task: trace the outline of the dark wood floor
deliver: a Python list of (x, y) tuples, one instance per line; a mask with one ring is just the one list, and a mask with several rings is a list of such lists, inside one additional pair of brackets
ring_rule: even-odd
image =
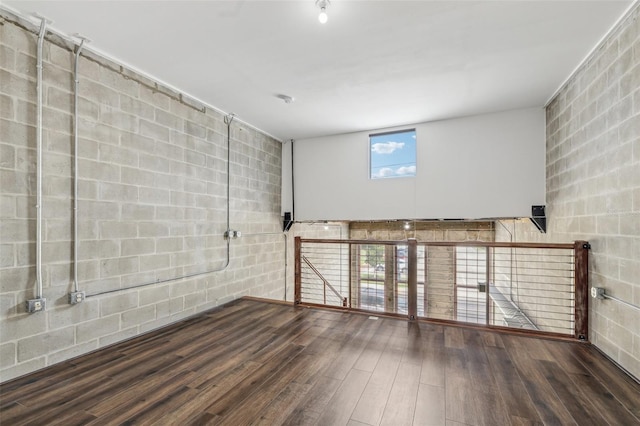
[(1, 385), (0, 423), (4, 425), (144, 424), (307, 425), (522, 425), (527, 424), (640, 425), (640, 387), (589, 345), (545, 340), (476, 330), (382, 318), (375, 320), (363, 315), (302, 308), (242, 299), (225, 308)]

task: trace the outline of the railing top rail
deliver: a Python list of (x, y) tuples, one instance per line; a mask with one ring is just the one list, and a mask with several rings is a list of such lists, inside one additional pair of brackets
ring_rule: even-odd
[[(573, 249), (576, 243), (521, 243), (499, 242), (464, 241), (458, 242), (444, 241), (432, 242), (419, 241), (417, 245), (430, 246), (444, 246), (453, 247), (457, 246), (468, 247), (484, 247), (507, 248), (521, 248), (544, 249)], [(299, 240), (303, 243), (341, 244), (358, 245), (366, 244), (389, 245), (406, 245), (408, 240), (399, 240), (395, 241), (387, 240), (361, 240), (339, 239), (310, 239), (302, 238)]]

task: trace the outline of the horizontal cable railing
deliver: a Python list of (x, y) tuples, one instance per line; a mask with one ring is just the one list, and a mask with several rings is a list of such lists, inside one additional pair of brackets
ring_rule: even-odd
[(296, 238), (296, 267), (295, 304), (320, 305), (406, 316), (411, 319), (417, 318), (468, 323), (489, 327), (517, 329), (531, 332), (587, 338), (587, 257), (588, 243), (581, 241), (569, 244), (461, 242), (418, 242), (412, 239), (404, 241), (318, 240)]

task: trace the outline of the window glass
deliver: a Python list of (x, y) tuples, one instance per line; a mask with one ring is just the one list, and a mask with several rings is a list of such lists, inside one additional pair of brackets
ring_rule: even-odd
[(416, 133), (415, 129), (376, 134), (370, 135), (370, 178), (374, 179), (398, 177), (410, 177), (416, 175)]

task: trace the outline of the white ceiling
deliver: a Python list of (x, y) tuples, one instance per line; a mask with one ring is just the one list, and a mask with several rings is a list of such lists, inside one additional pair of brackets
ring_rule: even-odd
[[(319, 24), (314, 0), (268, 1), (3, 1), (8, 6), (25, 14), (36, 12), (54, 21), (52, 27), (65, 35), (79, 33), (93, 40), (87, 47), (106, 54), (223, 111), (236, 113), (240, 119), (282, 140), (297, 139), (387, 127), (517, 108), (543, 106), (634, 0), (544, 1), (373, 1), (331, 0), (328, 24)], [(280, 93), (296, 98), (288, 105), (276, 97)]]

